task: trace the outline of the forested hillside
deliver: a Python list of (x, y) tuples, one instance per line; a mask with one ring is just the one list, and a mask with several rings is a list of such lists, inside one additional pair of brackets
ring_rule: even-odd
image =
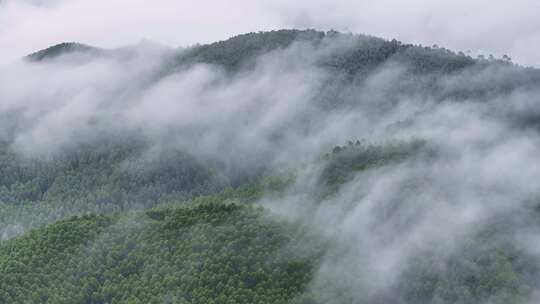
[(23, 229), (49, 223), (75, 214), (98, 213), (106, 213), (149, 208), (163, 201), (183, 199), (223, 189), (228, 183), (227, 179), (184, 153), (163, 151), (151, 157), (144, 157), (145, 142), (120, 140), (116, 142), (99, 142), (60, 153), (51, 159), (31, 159), (18, 155), (7, 145), (0, 146), (0, 211), (0, 230), (2, 238), (7, 238), (18, 233)]
[(298, 252), (291, 241), (302, 236), (296, 227), (266, 218), (262, 210), (232, 203), (212, 202), (194, 207), (125, 215), (75, 217), (27, 234), (2, 246), (0, 257), (0, 268), (3, 274), (0, 284), (0, 300), (5, 303), (218, 303), (282, 303), (291, 301), (303, 290), (310, 281), (313, 265), (317, 259), (318, 248), (306, 255)]
[[(73, 217), (27, 233), (22, 236), (3, 243), (0, 247), (0, 269), (3, 274), (0, 284), (0, 299), (7, 303), (73, 303), (223, 303), (347, 303), (357, 301), (357, 296), (347, 289), (342, 290), (345, 278), (328, 281), (314, 289), (309, 287), (324, 253), (331, 259), (342, 259), (344, 248), (331, 246), (332, 240), (310, 229), (304, 220), (297, 223), (281, 220), (254, 203), (263, 197), (283, 197), (285, 189), (295, 182), (295, 175), (285, 174), (264, 179), (259, 182), (245, 185), (235, 190), (229, 188), (217, 195), (202, 196), (145, 211)], [(404, 274), (408, 278), (395, 287), (403, 297), (404, 303), (422, 303), (437, 299), (438, 303), (477, 303), (498, 295), (503, 303), (521, 303), (532, 291), (526, 280), (539, 273), (534, 258), (524, 255), (513, 245), (502, 241), (497, 234), (505, 234), (492, 227), (468, 240), (460, 252), (443, 260), (434, 246), (415, 259)], [(338, 188), (345, 184), (351, 173), (394, 164), (422, 152), (418, 142), (391, 143), (383, 145), (368, 145), (359, 142), (336, 148), (325, 157), (319, 183), (323, 187), (331, 186), (332, 192), (311, 198), (315, 204), (330, 204)], [(379, 301), (391, 301), (393, 294), (383, 296)]]
[(0, 70), (0, 196), (0, 303), (236, 303), (481, 304), (535, 304), (540, 293), (539, 192), (535, 182), (540, 176), (540, 138), (539, 133), (540, 70), (514, 64), (507, 55), (500, 59), (489, 56), (474, 57), (437, 46), (428, 47), (368, 36), (310, 30), (283, 30), (240, 35), (221, 42), (175, 49), (139, 45), (116, 49), (102, 49), (76, 43), (63, 43), (29, 55), (15, 65)]

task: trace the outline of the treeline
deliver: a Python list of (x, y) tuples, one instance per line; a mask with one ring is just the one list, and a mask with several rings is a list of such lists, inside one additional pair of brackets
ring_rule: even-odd
[[(332, 152), (324, 155), (324, 168), (321, 174), (322, 183), (331, 189), (337, 190), (337, 187), (351, 180), (357, 172), (369, 169), (397, 163), (410, 157), (418, 155), (427, 144), (426, 140), (416, 139), (411, 140), (398, 140), (388, 141), (384, 143), (372, 143), (358, 140), (354, 141), (350, 141), (344, 146), (337, 146), (332, 149)], [(434, 151), (429, 149), (425, 149), (425, 154), (434, 153)]]
[[(309, 56), (315, 56), (315, 64), (334, 76), (323, 90), (327, 90), (334, 86), (340, 86), (361, 80), (382, 68), (396, 66), (407, 70), (406, 77), (409, 81), (404, 80), (397, 84), (399, 92), (431, 94), (441, 99), (455, 98), (460, 99), (483, 98), (509, 92), (519, 88), (538, 86), (540, 82), (540, 73), (538, 69), (526, 68), (513, 64), (507, 54), (500, 58), (480, 55), (476, 59), (462, 52), (456, 52), (436, 45), (428, 46), (408, 44), (395, 40), (387, 40), (371, 36), (337, 32), (333, 31), (299, 30), (289, 29), (243, 34), (226, 40), (204, 45), (196, 45), (179, 51), (166, 60), (162, 70), (156, 80), (198, 63), (210, 64), (222, 67), (231, 72), (236, 72), (252, 68), (260, 57), (276, 50), (283, 50), (295, 44), (302, 44), (311, 48), (300, 48), (298, 52), (308, 52)], [(57, 57), (65, 54), (82, 53), (97, 57), (110, 55), (116, 52), (120, 54), (122, 50), (103, 50), (72, 42), (59, 44), (27, 56), (30, 60), (41, 61)], [(492, 79), (475, 79), (473, 86), (448, 91), (440, 82), (441, 78), (456, 75), (463, 72), (468, 72), (464, 76), (470, 80), (476, 76), (488, 73), (487, 77)]]

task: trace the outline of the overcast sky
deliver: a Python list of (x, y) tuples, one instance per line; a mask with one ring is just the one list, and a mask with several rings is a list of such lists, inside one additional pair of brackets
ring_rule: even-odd
[(120, 0), (0, 0), (0, 65), (29, 53), (63, 41), (76, 41), (103, 47), (116, 47), (146, 39), (172, 46), (182, 46), (219, 40), (245, 32), (283, 28), (313, 28), (323, 30), (333, 29), (367, 34), (427, 45), (438, 44), (455, 50), (492, 53), (498, 57), (508, 53), (516, 62), (526, 65), (540, 66), (540, 0), (493, 1), (489, 0), (454, 0), (450, 1), (434, 0), (278, 0)]

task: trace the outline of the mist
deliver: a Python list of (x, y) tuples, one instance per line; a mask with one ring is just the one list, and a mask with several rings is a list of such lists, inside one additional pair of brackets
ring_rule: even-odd
[[(285, 198), (264, 198), (261, 203), (280, 215), (300, 222), (328, 237), (332, 245), (322, 262), (311, 288), (326, 303), (339, 302), (336, 298), (355, 303), (411, 303), (404, 286), (421, 277), (409, 277), (423, 263), (437, 269), (442, 283), (425, 303), (451, 302), (476, 303), (472, 290), (446, 291), (443, 283), (459, 273), (468, 273), (475, 278), (479, 270), (460, 265), (459, 259), (466, 259), (470, 251), (496, 251), (487, 243), (474, 243), (478, 235), (498, 233), (496, 241), (530, 258), (529, 269), (532, 273), (540, 259), (536, 238), (529, 237), (538, 232), (536, 205), (539, 193), (535, 183), (540, 173), (536, 160), (540, 147), (537, 127), (533, 120), (523, 119), (530, 114), (533, 118), (540, 93), (537, 85), (481, 98), (456, 99), (452, 97), (443, 97), (432, 91), (427, 95), (401, 94), (391, 108), (386, 107), (385, 100), (395, 97), (395, 89), (408, 81), (403, 66), (389, 64), (369, 75), (360, 87), (353, 88), (357, 110), (328, 124), (334, 126), (346, 121), (356, 121), (337, 133), (354, 128), (353, 138), (369, 138), (374, 145), (385, 146), (387, 140), (420, 138), (428, 141), (423, 151), (398, 164), (393, 163), (361, 171), (329, 197), (318, 197), (325, 166), (313, 165), (303, 170)], [(512, 66), (500, 70), (490, 67), (483, 71), (473, 69), (437, 79), (437, 87), (444, 91), (466, 91), (468, 86), (482, 87), (511, 82)], [(536, 299), (516, 299), (509, 296), (509, 291), (502, 289), (494, 291), (485, 303), (534, 303)], [(530, 288), (538, 292), (538, 274), (526, 274)]]
[[(536, 233), (540, 227), (534, 217), (538, 192), (540, 141), (536, 119), (540, 88), (534, 77), (523, 83), (514, 76), (527, 72), (534, 76), (537, 70), (523, 68), (510, 63), (475, 65), (450, 73), (413, 74), (407, 62), (394, 57), (353, 77), (326, 67), (322, 62), (335, 55), (373, 42), (364, 38), (327, 36), (318, 44), (299, 41), (256, 57), (253, 64), (235, 71), (214, 64), (196, 63), (170, 69), (171, 61), (190, 51), (135, 45), (109, 56), (87, 56), (75, 53), (40, 62), (19, 61), (0, 68), (0, 95), (1, 139), (21, 155), (31, 158), (49, 158), (62, 151), (83, 144), (91, 144), (103, 136), (138, 135), (151, 142), (148, 154), (171, 149), (185, 152), (204, 162), (220, 163), (227, 176), (239, 171), (298, 169), (296, 181), (281, 198), (265, 197), (259, 203), (281, 217), (300, 222), (318, 232), (332, 244), (322, 258), (310, 287), (311, 292), (320, 292), (327, 304), (340, 293), (351, 298), (354, 303), (408, 303), (404, 289), (410, 279), (406, 276), (419, 258), (432, 261), (443, 276), (451, 272), (450, 261), (463, 252), (469, 252), (468, 241), (501, 224), (504, 230), (497, 242), (509, 242), (538, 266), (540, 255)], [(371, 167), (357, 172), (334, 192), (318, 197), (324, 166), (318, 161), (335, 146), (360, 139), (382, 146), (394, 140), (407, 142), (416, 138), (427, 142), (420, 151), (396, 163)], [(508, 290), (495, 291), (486, 304), (508, 301)], [(526, 277), (530, 289), (538, 291), (538, 272)], [(432, 296), (447, 301), (443, 292)]]

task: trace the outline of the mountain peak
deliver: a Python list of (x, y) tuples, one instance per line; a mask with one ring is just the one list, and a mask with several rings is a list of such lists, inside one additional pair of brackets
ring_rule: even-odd
[(76, 42), (63, 42), (31, 54), (25, 57), (31, 61), (42, 61), (46, 59), (50, 59), (55, 58), (62, 55), (76, 53), (97, 53), (103, 50), (98, 48), (84, 44)]

